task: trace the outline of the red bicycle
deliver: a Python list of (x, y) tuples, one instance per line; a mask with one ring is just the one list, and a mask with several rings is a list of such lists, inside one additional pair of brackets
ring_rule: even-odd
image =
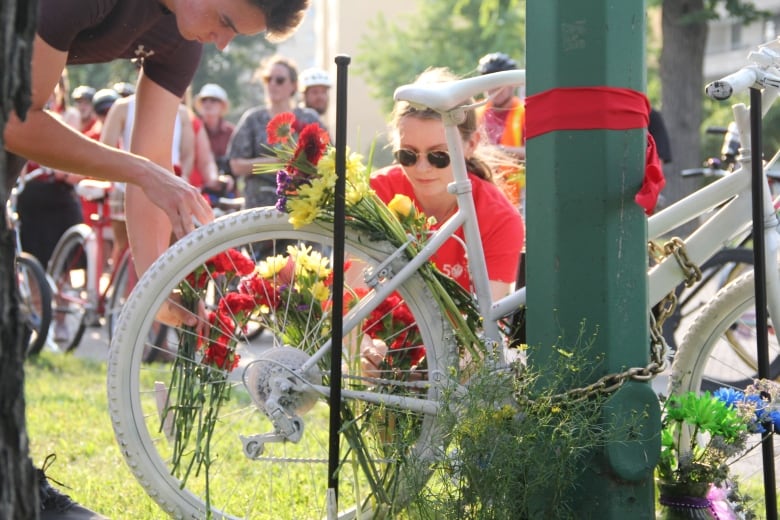
[[(58, 241), (47, 269), (54, 282), (53, 313), (54, 339), (64, 351), (71, 351), (78, 347), (87, 326), (100, 326), (105, 321), (110, 339), (113, 335), (119, 313), (137, 280), (131, 252), (127, 246), (123, 249), (115, 266), (110, 272), (106, 271), (110, 239), (109, 231), (111, 223), (106, 209), (108, 195), (111, 189), (111, 182), (83, 180), (76, 187), (76, 191), (82, 198), (96, 203), (97, 211), (90, 216), (89, 224), (78, 224), (70, 227)], [(155, 346), (164, 332), (161, 328), (151, 340)]]

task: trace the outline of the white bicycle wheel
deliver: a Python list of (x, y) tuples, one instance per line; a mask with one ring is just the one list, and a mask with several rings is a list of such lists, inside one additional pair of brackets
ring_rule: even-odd
[[(726, 286), (703, 308), (689, 329), (673, 361), (669, 389), (670, 393), (683, 394), (687, 392), (714, 391), (723, 387), (743, 390), (758, 377), (754, 282), (754, 274), (751, 270)], [(731, 465), (733, 473), (738, 476), (740, 481), (751, 487), (762, 487), (762, 454), (759, 446)], [(774, 326), (770, 321), (768, 325), (769, 341), (770, 379), (780, 382), (780, 347), (775, 336)], [(780, 476), (780, 435), (774, 435), (775, 474)], [(753, 441), (754, 445), (760, 438), (756, 435)]]
[[(206, 471), (188, 473), (173, 468), (171, 436), (178, 426), (166, 424), (159, 399), (172, 401), (177, 389), (170, 384), (173, 364), (142, 364), (144, 344), (158, 310), (177, 287), (208, 260), (231, 248), (252, 254), (268, 246), (254, 262), (259, 264), (267, 255), (284, 254), (283, 244), (304, 244), (322, 252), (332, 251), (332, 229), (316, 224), (296, 230), (274, 208), (258, 208), (225, 216), (183, 238), (168, 250), (139, 281), (120, 317), (110, 355), (108, 381), (109, 405), (116, 436), (128, 464), (149, 495), (172, 517), (199, 519), (206, 518)], [(284, 302), (260, 317), (267, 332), (254, 342), (235, 337), (242, 363), (227, 377), (232, 389), (229, 400), (222, 405), (209, 446), (211, 463), (208, 473), (210, 512), (214, 518), (327, 519), (326, 496), (328, 485), (329, 406), (322, 394), (299, 392), (288, 401), (310, 400), (308, 412), (284, 409), (304, 426), (299, 442), (266, 442), (263, 451), (253, 459), (243, 454), (241, 436), (274, 434), (277, 430), (249, 392), (251, 366), (283, 371), (291, 384), (327, 383), (329, 353), (319, 360), (308, 383), (292, 372), (324, 342), (330, 316), (312, 316), (300, 344), (283, 346), (285, 334), (290, 334)], [(380, 372), (365, 373), (360, 370), (360, 356), (352, 340), (357, 334), (345, 335), (341, 409), (343, 424), (340, 439), (338, 518), (373, 517), (379, 510), (387, 519), (395, 516), (426, 481), (431, 460), (442, 454), (446, 436), (434, 414), (378, 404), (347, 396), (348, 391), (390, 394), (437, 404), (445, 381), (456, 367), (457, 354), (452, 330), (422, 279), (415, 274), (398, 289), (418, 331), (414, 348), (425, 347), (424, 367), (413, 372), (401, 372), (399, 363)], [(393, 251), (389, 244), (373, 242), (363, 235), (348, 233), (346, 257), (374, 268)], [(167, 336), (171, 342), (192, 332), (173, 327)], [(385, 269), (396, 269), (406, 262), (397, 259)], [(349, 292), (354, 300), (363, 291)]]

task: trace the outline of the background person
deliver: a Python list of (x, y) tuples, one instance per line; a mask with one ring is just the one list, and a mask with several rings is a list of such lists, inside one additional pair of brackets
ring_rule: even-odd
[(78, 130), (85, 135), (93, 139), (98, 139), (100, 134), (100, 122), (95, 113), (92, 102), (96, 89), (86, 85), (82, 85), (75, 88), (72, 93), (71, 97), (75, 107), (78, 110), (80, 118)]
[(206, 187), (205, 191), (212, 203), (220, 196), (233, 197), (237, 195), (235, 178), (232, 174), (228, 154), (228, 144), (236, 126), (224, 118), (230, 107), (230, 102), (226, 92), (222, 87), (214, 83), (206, 83), (200, 90), (194, 101), (195, 111), (202, 121), (204, 132), (207, 136), (218, 172), (218, 187)]
[(112, 85), (112, 89), (118, 93), (120, 97), (126, 97), (135, 93), (135, 85), (131, 83), (127, 82), (117, 82)]
[[(504, 152), (514, 157), (519, 165), (525, 158), (525, 109), (523, 100), (516, 93), (516, 87), (506, 86), (491, 90), (486, 94), (490, 97), (485, 104), (477, 108), (478, 123), (482, 128), (488, 142), (498, 147)], [(525, 172), (523, 168), (509, 167), (501, 167), (497, 173), (506, 189), (513, 203), (524, 211)], [(517, 69), (517, 63), (506, 54), (499, 52), (484, 55), (478, 62), (478, 72), (483, 75), (497, 72)]]
[(308, 68), (301, 72), (300, 77), (300, 88), (302, 95), (302, 106), (313, 109), (322, 117), (326, 114), (329, 104), (330, 90), (332, 86), (332, 82), (328, 73), (322, 69), (316, 68)]
[(298, 78), (297, 68), (290, 59), (280, 56), (272, 56), (262, 64), (256, 73), (262, 78), (265, 89), (265, 104), (247, 110), (241, 117), (229, 144), (230, 167), (233, 174), (244, 179), (244, 195), (246, 199), (246, 207), (275, 206), (277, 198), (275, 174), (252, 174), (253, 165), (257, 164), (278, 162), (277, 158), (269, 152), (266, 128), (273, 117), (284, 112), (292, 112), (301, 128), (307, 124), (316, 123), (322, 124), (316, 112), (310, 109), (294, 106), (294, 98), (297, 92)]
[[(118, 98), (112, 105), (106, 116), (99, 140), (104, 143), (127, 151), (131, 150), (131, 143), (136, 112), (136, 94), (131, 94), (126, 97)], [(180, 104), (174, 126), (171, 153), (171, 159), (174, 171), (180, 176), (185, 169), (191, 173), (194, 162), (194, 138), (192, 129), (188, 122), (182, 122), (182, 112), (185, 117), (190, 117), (185, 106)], [(126, 192), (127, 188), (125, 183), (114, 182), (109, 197), (109, 209), (114, 240), (111, 256), (112, 265), (116, 266), (123, 251), (129, 243), (125, 208)]]
[[(453, 180), (451, 158), (447, 149), (443, 123), (440, 114), (430, 109), (418, 110), (406, 102), (397, 102), (392, 113), (390, 134), (396, 164), (373, 173), (369, 184), (386, 204), (398, 193), (412, 198), (418, 211), (436, 219), (435, 229), (456, 212), (457, 198), (446, 188)], [(493, 297), (497, 298), (507, 294), (516, 278), (520, 254), (524, 247), (524, 224), (521, 216), (502, 190), (493, 181), (493, 171), (490, 165), (498, 157), (483, 153), (475, 112), (470, 109), (459, 127), (476, 209), (480, 233)], [(440, 270), (457, 281), (468, 290), (472, 290), (463, 243), (451, 237), (431, 259)], [(429, 70), (418, 76), (417, 83), (441, 82), (457, 79), (449, 70), (438, 68)], [(462, 240), (464, 231), (460, 228), (455, 234)]]

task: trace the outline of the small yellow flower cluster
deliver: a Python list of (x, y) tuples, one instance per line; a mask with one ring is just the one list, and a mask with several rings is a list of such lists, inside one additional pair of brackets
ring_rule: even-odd
[[(288, 200), (287, 207), (290, 216), (289, 221), (297, 229), (314, 221), (320, 214), (320, 209), (332, 207), (336, 180), (335, 161), (335, 148), (329, 146), (326, 152), (317, 165), (317, 176), (312, 179), (309, 184), (301, 186), (296, 196)], [(361, 154), (351, 152), (347, 148), (345, 201), (347, 205), (353, 206), (358, 203), (370, 192), (369, 176)]]

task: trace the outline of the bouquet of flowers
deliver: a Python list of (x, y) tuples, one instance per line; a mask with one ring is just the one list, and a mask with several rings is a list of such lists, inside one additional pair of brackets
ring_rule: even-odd
[[(254, 173), (277, 173), (277, 209), (288, 213), (290, 223), (296, 228), (318, 221), (333, 222), (336, 178), (335, 160), (336, 150), (329, 142), (328, 134), (316, 123), (306, 125), (298, 132), (298, 125), (293, 113), (281, 113), (268, 123), (267, 132), (270, 152), (280, 160), (276, 163), (255, 165)], [(346, 167), (345, 215), (348, 226), (365, 231), (374, 239), (388, 241), (396, 247), (404, 247), (409, 257), (413, 258), (420, 251), (429, 232), (429, 219), (416, 211), (411, 200), (404, 196), (397, 196), (386, 206), (370, 188), (368, 170), (361, 155), (347, 150)], [(480, 343), (475, 333), (480, 323), (472, 296), (453, 280), (442, 273), (430, 262), (421, 267), (420, 272), (437, 301), (451, 321), (462, 347), (472, 351), (472, 360), (481, 358), (476, 352)], [(384, 323), (385, 333), (378, 335), (379, 325), (364, 327), (363, 331), (373, 339), (386, 341), (390, 323)], [(403, 358), (406, 366), (413, 365), (423, 358), (425, 352), (422, 348)], [(404, 328), (402, 306), (393, 315), (392, 329)], [(400, 361), (397, 355), (385, 360), (390, 365), (397, 367)], [(398, 345), (397, 338), (387, 345), (392, 350), (393, 341)], [(383, 305), (393, 305), (392, 301)]]
[[(656, 471), (662, 492), (662, 502), (664, 493), (685, 497), (700, 497), (708, 499), (714, 504), (728, 490), (741, 501), (730, 473), (729, 464), (751, 449), (749, 442), (752, 435), (769, 435), (773, 432), (780, 432), (780, 384), (767, 380), (757, 380), (743, 391), (726, 388), (719, 389), (712, 394), (708, 392), (701, 394), (690, 392), (681, 396), (671, 395), (665, 403), (661, 435), (662, 446), (660, 459)], [(732, 504), (733, 500), (722, 507), (727, 510), (731, 508), (744, 508), (744, 504)]]
[(657, 469), (658, 477), (662, 482), (683, 484), (694, 483), (703, 483), (707, 485), (723, 481), (728, 475), (727, 459), (731, 458), (743, 449), (748, 431), (748, 426), (737, 410), (708, 392), (701, 394), (690, 392), (681, 396), (671, 395), (666, 402), (661, 434), (662, 443), (660, 460)]

